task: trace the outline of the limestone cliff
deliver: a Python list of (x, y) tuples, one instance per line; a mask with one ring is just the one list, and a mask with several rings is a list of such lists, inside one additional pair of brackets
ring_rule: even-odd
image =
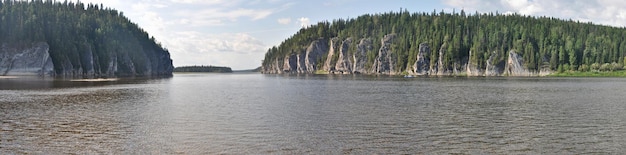
[[(415, 12), (401, 11), (376, 14), (366, 14), (353, 18), (324, 21), (299, 30), (279, 44), (269, 48), (262, 61), (262, 73), (300, 73), (333, 74), (405, 75), (424, 76), (543, 76), (555, 71), (564, 72), (584, 72), (626, 70), (622, 66), (626, 63), (624, 59), (626, 42), (623, 38), (626, 34), (626, 28), (597, 25), (592, 23), (582, 23), (550, 17), (531, 18), (526, 16), (493, 13), (467, 14), (463, 11), (449, 13), (443, 12)], [(290, 57), (295, 54), (295, 61), (286, 61), (285, 57)], [(586, 33), (593, 32), (593, 36)]]
[(353, 59), (353, 63), (352, 72), (355, 73), (368, 73), (367, 70), (366, 66), (367, 60), (367, 52), (372, 50), (373, 49), (372, 40), (368, 38), (363, 38), (365, 39), (361, 39), (358, 45), (355, 53), (352, 57)]
[(432, 51), (427, 43), (421, 43), (419, 46), (418, 54), (417, 54), (415, 63), (414, 63), (413, 67), (412, 74), (417, 75), (427, 75), (429, 74), (430, 64), (430, 60), (428, 56), (428, 54)]
[[(63, 55), (55, 59), (51, 56), (49, 43), (43, 42), (36, 42), (36, 43), (16, 45), (16, 44), (0, 43), (0, 75), (28, 75), (51, 76), (90, 77), (108, 77), (131, 76), (142, 76), (171, 75), (173, 68), (169, 53), (163, 52), (152, 52), (156, 54), (151, 57), (146, 55), (142, 55), (141, 59), (146, 60), (141, 64), (137, 64), (132, 58), (128, 53), (111, 53), (104, 58), (95, 53), (91, 50), (86, 50), (82, 52), (76, 61), (69, 61), (73, 58), (69, 55)], [(106, 64), (106, 68), (100, 68), (101, 64)], [(136, 70), (141, 70), (144, 72), (140, 73)]]
[[(459, 61), (454, 61), (444, 60), (449, 49), (449, 43), (443, 43), (434, 49), (431, 44), (427, 42), (420, 43), (414, 56), (414, 61), (410, 64), (399, 64), (397, 52), (393, 50), (395, 45), (399, 42), (396, 34), (386, 34), (378, 41), (380, 45), (375, 44), (373, 39), (369, 37), (358, 39), (359, 43), (354, 43), (357, 39), (351, 38), (347, 38), (343, 40), (336, 37), (328, 39), (321, 38), (314, 40), (308, 45), (306, 49), (292, 49), (290, 54), (277, 58), (262, 66), (262, 73), (273, 74), (280, 74), (284, 73), (299, 74), (324, 73), (335, 74), (364, 74), (397, 75), (405, 71), (405, 74), (427, 76), (456, 76), (460, 75), (475, 76), (542, 76), (550, 73), (549, 69), (543, 69), (539, 72), (533, 72), (525, 68), (523, 57), (514, 50), (509, 50), (506, 55), (496, 51), (488, 53), (485, 61), (481, 67), (476, 60), (479, 56), (474, 55), (473, 51), (467, 51), (467, 55)], [(396, 68), (399, 66), (408, 66), (405, 68)]]
[(512, 50), (508, 52), (508, 57), (506, 66), (505, 70), (507, 75), (514, 76), (530, 76), (534, 74), (532, 73), (523, 67), (524, 62), (521, 56), (517, 54), (515, 50)]
[(148, 76), (171, 76), (173, 68), (169, 52), (153, 37), (118, 11), (111, 8), (100, 8), (93, 4), (73, 3), (63, 3), (55, 1), (40, 1), (5, 1), (0, 4), (1, 8), (0, 29), (0, 75), (37, 75), (58, 76), (82, 78), (103, 77)]
[(504, 75), (505, 74), (509, 76), (545, 76), (550, 74), (553, 72), (547, 68), (542, 68), (538, 71), (531, 71), (527, 69), (527, 68), (523, 66), (524, 62), (523, 57), (517, 53), (518, 52), (514, 50), (510, 50), (506, 65), (505, 71)]
[(348, 74), (352, 73), (352, 63), (349, 58), (350, 58), (349, 53), (349, 47), (352, 42), (352, 40), (353, 39), (349, 38), (342, 42), (340, 49), (338, 59), (335, 66), (335, 71), (332, 72), (336, 73), (343, 74)]
[(489, 57), (486, 62), (485, 72), (485, 76), (498, 76), (502, 74), (504, 70), (504, 64), (500, 57), (502, 57), (495, 51), (493, 51)]
[(282, 71), (285, 73), (297, 73), (297, 55), (292, 53), (288, 56), (284, 57)]
[(443, 58), (444, 58), (445, 51), (447, 48), (447, 43), (443, 43), (443, 44), (438, 51), (438, 57), (436, 66), (431, 66), (431, 74), (436, 75), (444, 75), (444, 73), (447, 73), (447, 70), (444, 69), (446, 69)]
[(393, 75), (397, 73), (395, 69), (397, 57), (392, 51), (391, 48), (392, 41), (395, 39), (396, 35), (394, 34), (388, 34), (390, 35), (385, 35), (381, 41), (381, 47), (379, 50), (378, 55), (375, 59), (372, 72), (375, 73), (380, 74), (384, 74)]
[(327, 55), (327, 58), (324, 63), (322, 70), (327, 71), (334, 71), (335, 69), (335, 65), (337, 60), (335, 59), (336, 53), (336, 51), (340, 49), (340, 39), (336, 37), (330, 40), (330, 44), (329, 48), (330, 48)]
[[(466, 74), (469, 76), (484, 76), (485, 73), (484, 73), (483, 69), (479, 68), (475, 62), (473, 62), (477, 60), (474, 60), (469, 60), (467, 64), (465, 70), (466, 68)], [(473, 57), (474, 57), (473, 53), (470, 49), (469, 54), (470, 59)]]
[(324, 39), (318, 39), (310, 44), (310, 46), (306, 49), (305, 60), (305, 69), (306, 73), (312, 73), (318, 70), (318, 63), (319, 61), (328, 50), (328, 44), (326, 40)]
[(51, 57), (48, 52), (49, 48), (48, 44), (44, 42), (38, 42), (30, 45), (21, 47), (4, 43), (0, 44), (0, 75), (4, 76), (11, 75), (54, 75), (54, 68)]

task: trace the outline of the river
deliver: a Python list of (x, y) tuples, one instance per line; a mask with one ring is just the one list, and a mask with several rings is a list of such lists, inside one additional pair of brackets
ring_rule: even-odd
[(63, 79), (16, 78), (0, 78), (0, 154), (406, 154), (440, 154), (444, 153), (481, 154), (616, 154), (626, 152), (626, 78), (565, 78), (453, 77), (415, 78), (338, 75), (275, 75), (249, 74), (175, 74), (173, 78), (157, 79), (121, 79), (117, 81), (71, 81)]

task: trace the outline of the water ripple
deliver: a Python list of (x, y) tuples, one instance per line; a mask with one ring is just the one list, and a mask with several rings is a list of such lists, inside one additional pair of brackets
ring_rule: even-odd
[(176, 75), (173, 79), (163, 80), (156, 79), (90, 87), (81, 86), (44, 89), (0, 90), (0, 154), (616, 154), (626, 151), (626, 118), (623, 91), (626, 80), (607, 78), (418, 78), (409, 79), (390, 77), (347, 76), (297, 76), (242, 74), (195, 74), (191, 75)]

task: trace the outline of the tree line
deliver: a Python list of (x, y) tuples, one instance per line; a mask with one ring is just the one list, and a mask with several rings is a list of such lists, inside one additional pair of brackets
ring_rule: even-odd
[(229, 73), (233, 72), (231, 68), (230, 67), (212, 66), (207, 66), (201, 65), (203, 66), (186, 66), (178, 67), (174, 68), (174, 72), (206, 72), (223, 73)]
[[(480, 68), (484, 68), (490, 57), (495, 58), (490, 61), (499, 61), (506, 60), (507, 52), (515, 49), (524, 59), (524, 67), (532, 71), (547, 69), (554, 71), (622, 70), (626, 60), (624, 56), (626, 51), (626, 29), (622, 27), (615, 27), (593, 24), (594, 23), (559, 19), (551, 17), (537, 17), (514, 14), (486, 13), (477, 13), (469, 14), (464, 11), (447, 13), (443, 11), (427, 13), (411, 13), (406, 10), (377, 14), (366, 14), (352, 19), (336, 19), (331, 22), (325, 21), (300, 30), (277, 46), (268, 49), (262, 65), (267, 66), (274, 60), (295, 53), (303, 52), (312, 41), (321, 38), (357, 39), (368, 38), (379, 41), (385, 34), (396, 34), (398, 38), (394, 42), (391, 49), (397, 56), (397, 62), (395, 68), (400, 72), (408, 69), (415, 63), (420, 43), (426, 43), (432, 49), (425, 55), (430, 57), (431, 66), (437, 63), (440, 49), (444, 49), (443, 58), (444, 68), (453, 68), (455, 64), (470, 62)], [(368, 65), (371, 66), (377, 54), (376, 50), (380, 48), (380, 42), (375, 41), (373, 50), (367, 53)], [(355, 53), (356, 42), (352, 42), (350, 52)], [(471, 50), (473, 55), (468, 55)]]

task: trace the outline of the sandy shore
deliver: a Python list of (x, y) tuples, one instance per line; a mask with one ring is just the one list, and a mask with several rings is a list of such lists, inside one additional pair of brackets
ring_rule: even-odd
[(19, 78), (17, 76), (0, 76), (0, 79), (10, 79)]

